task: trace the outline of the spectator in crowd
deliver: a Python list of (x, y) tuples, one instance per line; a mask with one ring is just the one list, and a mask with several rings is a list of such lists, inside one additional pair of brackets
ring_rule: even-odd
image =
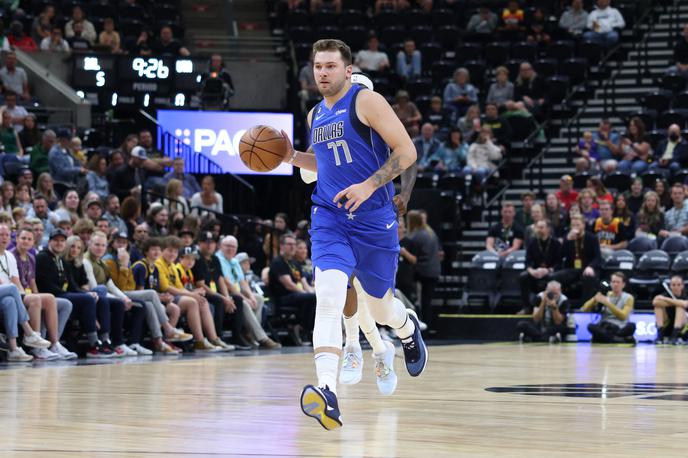
[(129, 50), (131, 54), (135, 55), (146, 56), (150, 56), (153, 54), (152, 43), (153, 40), (152, 33), (150, 30), (144, 27), (139, 34), (135, 42), (131, 45)]
[[(528, 216), (532, 223), (525, 226), (521, 225), (521, 227), (524, 227), (524, 246), (528, 247), (527, 246), (529, 242), (535, 235), (535, 225), (540, 221), (546, 220), (544, 209), (542, 205), (538, 203), (532, 205)], [(516, 221), (518, 222), (518, 216), (519, 216), (517, 211)]]
[(582, 283), (582, 298), (589, 298), (593, 296), (599, 282), (599, 271), (601, 264), (600, 246), (596, 236), (585, 230), (585, 222), (581, 216), (572, 216), (570, 223), (570, 230), (562, 246), (562, 270), (554, 271), (552, 278), (564, 285), (571, 285), (579, 281)]
[(142, 186), (145, 182), (145, 171), (142, 164), (147, 160), (146, 150), (142, 147), (136, 145), (131, 151), (128, 161), (115, 169), (112, 173), (110, 179), (111, 187), (111, 191), (122, 200), (130, 195), (140, 199), (142, 192)]
[(160, 30), (160, 37), (152, 43), (151, 48), (155, 54), (159, 55), (178, 56), (185, 57), (190, 55), (190, 51), (174, 38), (172, 28), (168, 26), (163, 26)]
[(596, 204), (604, 200), (611, 202), (613, 202), (613, 198), (612, 194), (608, 191), (604, 184), (602, 180), (599, 176), (591, 176), (587, 181), (587, 188), (593, 192), (593, 196), (595, 200), (594, 206), (598, 206)]
[(24, 151), (20, 142), (18, 134), (12, 124), (12, 118), (8, 114), (7, 116), (3, 115), (0, 127), (0, 144), (2, 146), (4, 153), (1, 157), (0, 167), (1, 168), (4, 176), (4, 164), (8, 162), (19, 162), (27, 164), (31, 161), (29, 157), (24, 155)]
[(82, 6), (76, 5), (72, 11), (72, 18), (65, 25), (65, 36), (69, 38), (75, 36), (74, 24), (80, 23), (83, 28), (83, 33), (80, 35), (92, 45), (96, 41), (97, 35), (94, 25), (86, 18)]
[[(138, 241), (134, 238), (135, 228), (144, 222), (141, 217), (141, 208), (140, 201), (132, 197), (127, 197), (122, 202), (120, 210), (121, 216), (127, 227), (127, 232), (131, 240)], [(149, 230), (147, 224), (145, 226), (145, 233), (147, 237)], [(133, 260), (134, 263), (138, 258)]]
[(569, 175), (563, 175), (560, 179), (559, 186), (559, 190), (555, 192), (557, 197), (566, 211), (568, 212), (572, 204), (577, 202), (578, 198), (578, 193), (573, 187), (573, 178)]
[[(356, 54), (355, 63), (362, 71), (366, 71), (381, 72), (387, 70), (390, 66), (389, 60), (387, 54), (379, 50), (379, 41), (376, 35), (371, 35), (368, 39), (368, 49), (361, 50)], [(312, 72), (312, 66), (311, 68), (311, 74)]]
[(322, 9), (328, 9), (332, 10), (337, 14), (341, 13), (342, 7), (342, 0), (310, 0), (310, 7), (311, 13), (317, 12)]
[(509, 254), (520, 249), (523, 243), (524, 235), (523, 228), (518, 225), (515, 221), (515, 209), (513, 204), (506, 202), (502, 204), (500, 222), (493, 225), (489, 229), (486, 241), (486, 250), (494, 252), (505, 258)]
[(595, 42), (604, 46), (609, 47), (615, 45), (619, 40), (619, 31), (624, 28), (626, 24), (622, 15), (617, 9), (610, 6), (610, 0), (597, 0), (595, 9), (588, 15), (586, 27), (589, 30), (583, 34), (584, 39)]
[(84, 202), (84, 209), (83, 211), (85, 218), (89, 219), (95, 226), (96, 222), (103, 216), (103, 210), (102, 203), (99, 198), (94, 198)]
[(41, 130), (38, 128), (35, 114), (31, 114), (27, 113), (23, 118), (22, 125), (16, 125), (14, 129), (19, 129), (19, 139), (24, 148), (25, 152), (32, 154), (34, 149), (41, 141)]
[[(80, 324), (87, 337), (90, 348), (85, 355), (90, 358), (109, 358), (115, 355), (109, 347), (98, 340), (96, 317), (96, 303), (98, 299), (97, 293), (84, 291), (81, 287), (85, 285), (76, 286), (68, 271), (67, 261), (62, 257), (67, 255), (65, 252), (67, 235), (62, 229), (56, 229), (51, 233), (48, 248), (36, 255), (36, 271), (41, 273), (35, 278), (39, 291), (52, 294), (56, 297), (66, 299), (73, 304), (73, 311), (78, 314)], [(80, 248), (74, 241), (72, 245), (76, 245), (75, 252)]]
[[(131, 300), (143, 305), (147, 323), (151, 334), (152, 345), (155, 351), (168, 355), (176, 355), (182, 351), (166, 342), (163, 337), (171, 342), (188, 342), (193, 336), (171, 326), (164, 306), (160, 300), (157, 292), (149, 286), (151, 282), (158, 284), (159, 275), (153, 261), (148, 261), (141, 263), (142, 267), (137, 270), (139, 275), (136, 279), (127, 249), (128, 241), (124, 234), (116, 234), (112, 239), (109, 252), (103, 257), (103, 261), (114, 284)], [(139, 343), (134, 343), (129, 347), (140, 355), (151, 355), (151, 351)]]
[(61, 52), (69, 52), (70, 48), (68, 42), (63, 38), (62, 33), (62, 28), (56, 25), (51, 28), (50, 36), (43, 38), (40, 44), (40, 48), (42, 51)]
[(600, 166), (605, 173), (609, 173), (616, 169), (617, 162), (614, 158), (621, 154), (620, 137), (617, 131), (613, 130), (611, 123), (608, 119), (601, 119), (597, 132), (594, 132), (594, 140), (597, 146), (600, 162)]
[(577, 172), (581, 172), (596, 169), (600, 158), (597, 149), (597, 144), (591, 131), (585, 131), (577, 144), (576, 152), (579, 157), (575, 160), (576, 170)]
[(469, 106), (468, 108), (463, 116), (458, 120), (457, 125), (463, 136), (467, 138), (469, 142), (473, 142), (479, 133), (481, 126), (481, 115), (479, 106), (477, 104)]
[(408, 228), (409, 233), (408, 236), (411, 239), (416, 250), (415, 277), (418, 282), (421, 286), (421, 295), (420, 299), (422, 312), (422, 320), (426, 322), (428, 326), (432, 326), (432, 317), (431, 310), (433, 294), (438, 280), (441, 274), (441, 257), (440, 253), (441, 249), (440, 242), (436, 234), (423, 218), (418, 210), (411, 210), (408, 214), (408, 219), (409, 223)]
[(532, 302), (531, 293), (542, 290), (551, 278), (552, 273), (560, 267), (561, 261), (561, 243), (552, 234), (551, 226), (547, 220), (542, 219), (534, 223), (534, 237), (530, 238), (526, 245), (526, 270), (522, 272), (520, 277), (521, 291), (521, 296), (524, 307), (521, 313), (528, 314), (532, 312)]
[(535, 71), (529, 62), (522, 62), (519, 68), (519, 73), (514, 88), (514, 100), (518, 102), (522, 102), (525, 108), (530, 112), (536, 115), (540, 114), (545, 105), (547, 89), (545, 81)]
[(116, 229), (115, 233), (128, 235), (129, 233), (128, 227), (126, 223), (120, 215), (120, 205), (119, 198), (113, 194), (109, 194), (104, 198), (105, 208), (104, 207), (105, 212), (102, 216), (106, 219), (111, 227)]
[(33, 172), (37, 174), (41, 174), (50, 171), (49, 160), (49, 153), (55, 144), (56, 138), (56, 134), (53, 130), (47, 129), (42, 135), (40, 144), (35, 146), (30, 155), (30, 167)]
[(579, 194), (577, 202), (578, 203), (578, 207), (587, 227), (591, 228), (595, 221), (600, 215), (598, 207), (596, 208), (597, 204), (594, 192), (589, 188), (584, 188)]
[(637, 216), (637, 227), (636, 236), (645, 236), (653, 238), (656, 238), (663, 229), (665, 225), (664, 218), (664, 214), (660, 207), (660, 199), (656, 192), (652, 191), (649, 191), (644, 194), (643, 202)]
[(545, 202), (544, 211), (545, 219), (549, 222), (552, 236), (561, 240), (563, 237), (563, 233), (566, 217), (566, 212), (562, 206), (555, 192), (551, 192), (547, 194)]
[[(159, 150), (155, 146), (153, 142), (153, 136), (149, 130), (144, 129), (139, 132), (139, 146), (143, 147), (146, 152), (147, 159), (143, 165), (146, 172), (147, 182), (147, 187), (154, 188), (157, 186), (163, 187), (164, 178), (166, 174), (166, 168), (173, 166), (173, 159), (165, 155)], [(181, 169), (183, 174), (183, 157), (182, 160), (182, 165)], [(198, 187), (197, 182), (194, 184)], [(190, 195), (186, 198), (190, 198), (191, 194)]]
[(58, 143), (51, 148), (48, 155), (50, 172), (55, 181), (72, 186), (76, 186), (78, 178), (88, 172), (77, 159), (73, 157), (68, 147), (70, 139), (70, 133), (65, 129), (61, 129), (57, 135)]
[(446, 85), (443, 92), (443, 100), (446, 107), (455, 111), (457, 117), (462, 116), (471, 105), (478, 103), (478, 91), (470, 82), (470, 72), (465, 68), (461, 67), (454, 71), (453, 80)]
[(499, 66), (495, 71), (495, 82), (490, 85), (486, 101), (488, 103), (493, 103), (498, 105), (496, 106), (502, 106), (507, 102), (514, 99), (514, 84), (509, 81), (509, 71), (507, 67), (503, 66)]
[[(5, 90), (5, 106), (0, 107), (3, 117), (9, 117), (16, 133), (21, 133), (24, 128), (24, 121), (29, 115), (28, 111), (23, 106), (17, 105), (17, 94), (10, 90)], [(34, 146), (35, 142), (30, 141), (26, 143), (20, 143), (25, 146)], [(35, 115), (32, 115), (34, 122), (35, 120)]]
[(674, 46), (674, 50), (673, 54), (675, 62), (688, 63), (688, 22), (683, 27), (681, 36), (677, 39)]
[(416, 148), (418, 169), (420, 171), (430, 168), (434, 168), (433, 162), (436, 158), (437, 154), (442, 147), (441, 143), (435, 136), (435, 131), (431, 123), (426, 123), (422, 126), (420, 136), (416, 137), (413, 141)]
[(16, 198), (14, 207), (13, 212), (18, 208), (22, 208), (25, 212), (29, 212), (32, 208), (32, 202), (31, 189), (29, 185), (25, 183), (21, 183), (16, 186)]
[(613, 217), (619, 219), (625, 230), (625, 240), (629, 241), (634, 238), (636, 229), (636, 218), (629, 208), (625, 194), (619, 192), (614, 199), (614, 207)]
[(675, 173), (688, 164), (688, 142), (682, 137), (680, 125), (675, 124), (671, 124), (667, 130), (667, 138), (662, 140), (657, 146), (654, 156), (654, 162), (650, 165), (650, 169), (663, 171), (666, 175)]
[[(72, 303), (63, 298), (58, 298), (48, 293), (41, 293), (41, 310), (43, 317), (43, 328), (51, 345), (48, 352), (35, 348), (31, 350), (36, 359), (43, 360), (61, 359), (65, 360), (77, 358), (77, 354), (69, 351), (58, 341), (62, 335), (73, 308)], [(36, 281), (36, 261), (35, 254), (31, 252), (34, 245), (34, 235), (30, 227), (25, 227), (17, 232), (17, 246), (11, 251), (17, 261), (18, 277), (25, 292), (39, 293)], [(31, 328), (40, 329), (41, 325), (37, 317), (33, 317), (31, 308), (29, 312)]]
[(55, 192), (53, 184), (54, 184), (52, 177), (49, 173), (41, 173), (38, 177), (36, 184), (36, 194), (41, 195), (45, 198), (48, 203), (49, 208), (52, 209), (56, 208), (59, 200)]
[(17, 260), (13, 254), (7, 252), (11, 233), (9, 226), (5, 224), (0, 224), (0, 297), (5, 297), (9, 299), (0, 301), (5, 321), (5, 331), (8, 337), (13, 340), (10, 345), (11, 349), (10, 356), (22, 360), (25, 355), (21, 347), (16, 347), (16, 339), (18, 335), (17, 325), (21, 326), (24, 332), (23, 344), (32, 348), (32, 352), (36, 354), (42, 359), (55, 359), (54, 355), (47, 349), (52, 344), (40, 336), (41, 323), (41, 313), (44, 309), (53, 323), (56, 319), (55, 297), (47, 294), (26, 293), (20, 280)]
[(180, 180), (172, 179), (167, 183), (165, 195), (167, 199), (166, 206), (171, 213), (180, 212), (185, 215), (189, 213), (189, 206), (187, 201), (183, 194), (183, 184)]
[(502, 159), (502, 153), (500, 148), (493, 143), (491, 136), (491, 129), (486, 126), (482, 126), (478, 137), (474, 143), (470, 145), (467, 156), (467, 164), (464, 170), (464, 175), (476, 175), (475, 183), (481, 183), (488, 176), (490, 172), (496, 169), (495, 162)]
[(669, 209), (673, 206), (670, 189), (667, 180), (663, 178), (659, 178), (655, 180), (654, 186), (654, 190), (659, 197), (660, 201), (660, 208), (664, 211)]
[(105, 157), (96, 154), (92, 156), (87, 165), (88, 170), (86, 177), (87, 178), (89, 191), (94, 192), (102, 199), (105, 199), (109, 194), (109, 183), (106, 176), (107, 165), (107, 161)]
[(211, 55), (208, 71), (201, 76), (201, 81), (202, 83), (211, 78), (219, 78), (223, 83), (223, 89), (227, 98), (233, 96), (235, 92), (232, 76), (231, 75), (225, 66), (222, 55), (216, 53)]
[(108, 17), (104, 19), (103, 24), (103, 30), (100, 32), (98, 40), (98, 45), (103, 46), (101, 47), (109, 48), (111, 53), (117, 54), (122, 52), (121, 45), (121, 41), (119, 33), (115, 29), (115, 24), (113, 18)]
[(401, 215), (397, 220), (397, 230), (399, 238), (400, 250), (396, 276), (396, 288), (414, 303), (417, 295), (417, 286), (415, 276), (415, 266), (418, 261), (417, 254), (417, 249), (413, 240), (408, 235), (406, 228), (406, 219)]
[(627, 173), (631, 173), (640, 174), (647, 170), (652, 154), (650, 145), (645, 138), (645, 126), (642, 120), (638, 117), (633, 117), (629, 122), (627, 134), (621, 138), (620, 144), (622, 159), (618, 165), (618, 170)]
[(644, 198), (643, 187), (643, 182), (641, 177), (637, 177), (633, 179), (630, 189), (624, 192), (624, 197), (625, 195), (627, 205), (630, 211), (633, 215), (637, 215), (643, 203)]
[(275, 305), (278, 312), (289, 310), (293, 311), (298, 316), (298, 324), (291, 329), (292, 338), (297, 345), (302, 345), (302, 333), (308, 334), (313, 328), (316, 300), (315, 293), (307, 291), (308, 287), (301, 272), (293, 261), (296, 244), (296, 240), (292, 234), (283, 234), (280, 238), (280, 254), (271, 261), (269, 272), (269, 283), (272, 296), (276, 301)]
[(294, 261), (303, 274), (307, 284), (312, 287), (314, 286), (314, 271), (312, 262), (308, 255), (308, 245), (306, 241), (301, 239), (296, 239), (296, 247), (294, 257)]
[(19, 95), (22, 99), (27, 101), (31, 99), (28, 82), (28, 77), (24, 69), (16, 66), (17, 60), (16, 54), (13, 52), (9, 52), (5, 54), (5, 66), (0, 71), (0, 79), (5, 90), (5, 91), (10, 90)]
[[(188, 323), (194, 337), (196, 351), (207, 351), (212, 352), (233, 350), (233, 348), (221, 341), (216, 332), (213, 317), (207, 300), (202, 292), (190, 291), (185, 289), (174, 266), (181, 247), (181, 241), (177, 237), (171, 236), (163, 238), (163, 247), (161, 256), (154, 262), (159, 272), (159, 293), (170, 293), (167, 297), (161, 299), (164, 303), (173, 301), (179, 306), (182, 314), (186, 314)], [(169, 320), (172, 327), (176, 326), (176, 322)]]
[(598, 308), (601, 318), (599, 322), (589, 324), (588, 329), (592, 335), (593, 343), (635, 343), (634, 334), (637, 325), (629, 320), (634, 308), (634, 297), (624, 291), (626, 276), (621, 272), (614, 272), (610, 278), (611, 290), (606, 295), (600, 292), (596, 293), (592, 298), (585, 302), (581, 310), (585, 312), (591, 312)]
[(471, 16), (466, 27), (466, 33), (472, 35), (489, 36), (493, 34), (497, 27), (499, 19), (496, 14), (491, 11), (487, 6), (480, 6), (478, 12)]
[[(213, 176), (207, 175), (203, 177), (201, 184), (201, 191), (194, 194), (191, 198), (190, 204), (193, 211), (199, 214), (199, 210), (194, 208), (196, 207), (218, 213), (219, 214), (223, 214), (224, 208), (222, 195), (215, 191), (215, 182)], [(208, 214), (200, 209), (200, 217)]]
[(504, 32), (523, 32), (525, 29), (525, 15), (524, 11), (520, 6), (518, 0), (509, 0), (506, 7), (502, 12), (501, 18), (502, 24), (499, 29)]
[(607, 259), (615, 251), (623, 249), (627, 246), (627, 229), (620, 219), (613, 216), (613, 204), (607, 201), (601, 201), (599, 204), (599, 211), (600, 215), (593, 224), (592, 229), (593, 233), (597, 236), (600, 246), (601, 255), (603, 259)]
[(286, 233), (291, 233), (291, 232), (288, 226), (288, 216), (282, 212), (277, 212), (274, 217), (274, 223), (267, 219), (264, 223), (270, 230), (265, 236), (263, 246), (263, 251), (265, 254), (267, 259), (271, 259), (278, 255), (280, 251), (280, 246), (279, 242), (280, 236)]
[(437, 96), (433, 96), (432, 98), (427, 112), (422, 115), (425, 121), (433, 126), (435, 132), (449, 128), (452, 123), (452, 119), (453, 111), (443, 106), (441, 97)]
[(485, 106), (485, 111), (484, 115), (481, 119), (481, 125), (485, 125), (490, 127), (496, 140), (499, 145), (509, 145), (511, 138), (511, 129), (509, 123), (504, 118), (499, 115), (498, 107), (496, 104), (487, 102)]
[(54, 223), (56, 223), (58, 219), (56, 214), (51, 211), (48, 205), (48, 202), (44, 195), (39, 194), (35, 196), (32, 203), (33, 205), (32, 209), (27, 216), (38, 218), (43, 224), (45, 232), (45, 237), (41, 242), (42, 245), (47, 244), (49, 235), (54, 228)]
[(563, 12), (558, 23), (559, 27), (573, 36), (576, 37), (581, 35), (587, 26), (588, 13), (583, 8), (583, 0), (572, 0), (570, 8)]
[[(123, 356), (149, 355), (153, 353), (141, 345), (144, 318), (145, 320), (144, 310), (141, 303), (135, 303), (117, 287), (110, 276), (109, 271), (102, 258), (107, 253), (107, 234), (100, 232), (95, 232), (89, 242), (88, 248), (83, 257), (83, 264), (89, 288), (105, 295), (110, 305), (111, 321), (111, 334), (113, 349), (117, 355)], [(124, 318), (125, 312), (129, 312), (130, 324), (130, 329), (129, 339), (133, 348), (126, 344), (123, 335)], [(98, 320), (103, 321), (101, 313)], [(140, 354), (134, 347), (141, 350)]]
[(560, 283), (552, 280), (547, 282), (545, 290), (538, 293), (534, 301), (528, 303), (535, 307), (532, 317), (532, 321), (520, 321), (517, 325), (517, 329), (519, 333), (519, 341), (524, 342), (532, 341), (536, 342), (548, 340), (551, 343), (557, 343), (561, 342), (567, 331), (566, 316), (570, 306), (568, 299), (562, 292)]
[(679, 183), (675, 183), (671, 188), (671, 192), (672, 208), (666, 211), (664, 217), (664, 229), (659, 231), (659, 236), (663, 238), (667, 238), (673, 235), (688, 235), (688, 206), (685, 202), (686, 197), (684, 187)]
[(408, 91), (401, 90), (396, 93), (395, 98), (396, 102), (392, 107), (394, 111), (406, 129), (408, 133), (412, 138), (418, 135), (420, 123), (422, 119), (420, 112), (415, 104), (410, 101), (410, 97)]
[(527, 192), (522, 193), (520, 197), (522, 205), (520, 209), (516, 211), (515, 220), (517, 224), (524, 228), (534, 223), (532, 216), (531, 215), (532, 208), (536, 201), (536, 197), (534, 193), (530, 191), (525, 191)]
[[(32, 37), (36, 43), (40, 43), (45, 38), (50, 36), (55, 19), (55, 6), (51, 4), (44, 5), (44, 7), (42, 12), (34, 18), (31, 29), (31, 33)], [(8, 45), (6, 52), (10, 50)]]
[(67, 41), (74, 52), (85, 52), (91, 49), (92, 42), (84, 36), (84, 22), (75, 22), (73, 25), (73, 33), (71, 36), (67, 33)]
[(165, 183), (169, 182), (172, 178), (182, 182), (183, 192), (182, 196), (186, 199), (192, 199), (194, 195), (202, 191), (201, 187), (196, 179), (193, 175), (184, 172), (185, 162), (182, 156), (178, 156), (172, 162), (173, 170), (164, 175), (163, 179)]
[(669, 287), (670, 295), (660, 294), (654, 297), (652, 303), (656, 320), (657, 337), (655, 342), (658, 344), (676, 344), (680, 345), (684, 343), (682, 333), (687, 321), (688, 297), (686, 296), (683, 278), (679, 275), (675, 274), (670, 277)]
[[(8, 36), (9, 45), (14, 49), (19, 49), (26, 52), (33, 52), (38, 50), (38, 46), (32, 37), (24, 33), (24, 26), (19, 20), (13, 20), (10, 25), (10, 32)], [(21, 91), (17, 91), (15, 92), (21, 93)]]
[(421, 52), (416, 49), (416, 45), (413, 39), (409, 38), (404, 40), (404, 48), (398, 52), (396, 56), (396, 71), (399, 76), (404, 79), (410, 79), (421, 75), (422, 67), (422, 59)]
[(545, 14), (541, 8), (535, 8), (532, 12), (528, 23), (526, 32), (527, 34), (527, 41), (533, 43), (540, 45), (546, 45), (550, 43), (551, 37), (546, 28), (547, 22)]
[(58, 220), (70, 220), (74, 224), (81, 216), (80, 198), (76, 190), (70, 189), (66, 191), (55, 212)]
[(443, 143), (441, 147), (435, 154), (434, 158), (430, 163), (437, 161), (435, 169), (443, 172), (456, 173), (460, 173), (463, 169), (466, 163), (466, 159), (469, 147), (467, 142), (463, 140), (463, 136), (460, 129), (455, 127), (450, 130), (447, 140)]
[(313, 64), (312, 59), (300, 69), (298, 78), (300, 86), (299, 96), (301, 100), (301, 105), (302, 111), (306, 112), (319, 101), (322, 97), (317, 87), (315, 80), (313, 69)]
[(169, 222), (169, 212), (162, 203), (155, 203), (149, 207), (147, 215), (146, 221), (150, 229), (150, 236), (157, 237), (165, 236), (169, 234), (169, 230), (168, 226)]

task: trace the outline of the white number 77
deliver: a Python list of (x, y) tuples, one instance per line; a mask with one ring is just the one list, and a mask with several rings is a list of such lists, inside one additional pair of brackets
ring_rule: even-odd
[(332, 149), (334, 153), (335, 161), (336, 165), (340, 167), (341, 163), (339, 153), (340, 145), (344, 152), (345, 159), (347, 163), (352, 163), (352, 157), (347, 142), (344, 140), (339, 140), (335, 142), (331, 142), (327, 143), (328, 149)]

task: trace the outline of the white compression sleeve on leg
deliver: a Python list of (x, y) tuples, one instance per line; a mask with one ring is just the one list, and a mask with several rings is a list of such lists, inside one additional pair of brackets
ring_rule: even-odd
[(313, 338), (313, 345), (316, 350), (322, 347), (332, 347), (338, 349), (342, 349), (342, 328), (341, 319), (346, 297), (348, 281), (348, 276), (342, 271), (331, 269), (324, 271), (316, 268), (315, 277), (315, 290), (317, 302)]
[(375, 354), (381, 354), (387, 351), (387, 349), (381, 337), (375, 321), (370, 313), (366, 299), (367, 295), (363, 289), (358, 279), (354, 278), (353, 284), (356, 291), (358, 303), (358, 312), (360, 327), (371, 346)]
[(408, 314), (402, 302), (395, 298), (391, 289), (389, 289), (383, 298), (376, 298), (364, 292), (366, 301), (371, 315), (378, 323), (389, 326), (395, 330), (399, 338), (403, 340), (408, 338), (413, 334), (415, 327), (412, 321), (408, 318)]
[(339, 358), (337, 354), (326, 352), (315, 354), (315, 363), (318, 380), (318, 386), (322, 388), (326, 386), (334, 393), (336, 394), (337, 382), (337, 375), (339, 367)]
[(359, 313), (357, 312), (349, 317), (344, 316), (345, 342), (346, 347), (360, 347), (359, 336)]

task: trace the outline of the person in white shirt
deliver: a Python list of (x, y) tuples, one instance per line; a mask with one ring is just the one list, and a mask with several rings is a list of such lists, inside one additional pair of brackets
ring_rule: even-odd
[(355, 63), (362, 71), (383, 71), (390, 67), (389, 60), (386, 53), (379, 51), (379, 41), (377, 37), (373, 35), (368, 40), (368, 49), (359, 51), (356, 56)]
[(54, 26), (51, 31), (50, 36), (46, 37), (41, 40), (40, 47), (41, 50), (46, 51), (69, 52), (70, 51), (70, 47), (67, 41), (63, 37), (62, 33), (62, 29), (58, 26)]
[(609, 47), (615, 45), (619, 40), (619, 30), (625, 28), (625, 22), (623, 17), (617, 9), (610, 6), (610, 0), (597, 0), (597, 4), (596, 9), (589, 14), (587, 20), (587, 27), (588, 31), (583, 34), (584, 39)]

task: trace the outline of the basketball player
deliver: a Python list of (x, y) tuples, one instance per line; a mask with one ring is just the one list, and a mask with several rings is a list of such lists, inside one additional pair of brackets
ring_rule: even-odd
[(286, 162), (319, 173), (318, 181), (312, 197), (313, 201), (311, 239), (316, 282), (317, 306), (313, 339), (318, 386), (305, 385), (301, 397), (301, 407), (305, 414), (318, 420), (325, 429), (331, 430), (343, 426), (336, 396), (337, 374), (341, 349), (341, 316), (345, 302), (349, 278), (354, 274), (361, 284), (362, 292), (371, 315), (377, 323), (392, 327), (401, 340), (407, 369), (411, 377), (423, 373), (427, 360), (427, 352), (416, 318), (408, 315), (402, 303), (393, 301), (394, 283), (399, 247), (391, 181), (416, 161), (415, 147), (403, 126), (387, 102), (381, 95), (351, 84), (351, 50), (340, 40), (320, 40), (313, 45), (314, 74), (318, 88), (324, 98), (308, 115), (307, 120), (311, 130), (311, 146), (306, 153), (295, 151), (284, 132), (282, 133), (291, 149), (285, 157)]
[[(350, 385), (360, 383), (364, 363), (359, 338), (359, 327), (363, 332), (365, 337), (371, 346), (375, 363), (375, 370), (376, 382), (379, 392), (384, 395), (392, 395), (397, 387), (397, 377), (393, 366), (395, 354), (395, 349), (392, 343), (383, 341), (376, 324), (369, 312), (366, 305), (360, 282), (354, 281), (355, 277), (350, 280), (343, 313), (345, 334), (344, 354), (339, 379), (340, 384)], [(415, 182), (417, 173), (417, 167), (415, 163), (401, 174), (401, 193), (393, 197), (398, 216), (403, 216)], [(360, 85), (372, 91), (374, 87), (372, 80), (364, 73), (356, 72), (351, 75), (351, 83)], [(305, 182), (311, 183), (317, 180), (317, 173), (300, 168), (301, 176)]]

